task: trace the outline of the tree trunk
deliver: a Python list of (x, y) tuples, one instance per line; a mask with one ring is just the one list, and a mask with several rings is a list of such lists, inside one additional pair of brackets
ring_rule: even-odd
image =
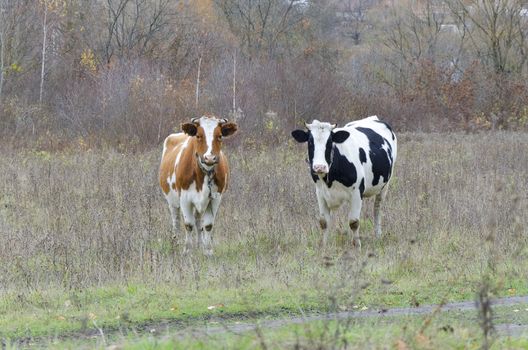
[(44, 4), (45, 8), (44, 9), (43, 33), (42, 55), (41, 72), (40, 90), (39, 95), (39, 103), (42, 104), (43, 94), (44, 83), (45, 69), (46, 51), (47, 31), (47, 6), (48, 5)]
[(233, 100), (232, 107), (233, 115), (236, 115), (236, 49), (234, 50), (233, 61)]
[(2, 100), (2, 93), (4, 78), (4, 45), (5, 47), (4, 40), (4, 35), (2, 30), (0, 28), (0, 103)]
[(8, 10), (3, 6), (9, 4), (2, 1), (0, 7), (0, 64), (0, 103), (1, 103), (3, 95), (4, 74), (5, 56), (5, 33), (4, 31), (7, 26), (5, 23), (6, 21), (6, 17), (5, 12)]
[(198, 65), (197, 79), (196, 86), (195, 102), (195, 106), (196, 110), (198, 108), (200, 85), (200, 81), (201, 65), (202, 57), (200, 54)]

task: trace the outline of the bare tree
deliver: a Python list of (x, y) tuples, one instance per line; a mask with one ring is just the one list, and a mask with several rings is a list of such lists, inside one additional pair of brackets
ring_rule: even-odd
[(242, 43), (242, 47), (251, 59), (260, 55), (264, 52), (270, 57), (274, 56), (281, 41), (289, 35), (293, 34), (291, 30), (304, 18), (302, 10), (299, 8), (303, 1), (297, 0), (280, 1), (272, 0), (257, 0), (253, 1), (235, 0), (215, 0), (215, 2), (222, 12), (229, 25), (232, 32), (239, 37)]
[(4, 62), (5, 42), (6, 22), (7, 4), (8, 0), (2, 0), (0, 3), (0, 102), (2, 99), (2, 94), (4, 78)]
[(366, 15), (370, 0), (347, 0), (342, 3), (341, 11), (336, 12), (339, 16), (338, 20), (340, 21), (342, 35), (352, 38), (352, 39), (356, 45), (360, 44), (362, 35), (365, 29), (367, 23), (366, 19)]
[(505, 73), (510, 72), (521, 73), (526, 69), (528, 42), (526, 36), (528, 29), (528, 20), (522, 16), (523, 0), (474, 0), (470, 2), (459, 0), (444, 0), (450, 10), (451, 14), (460, 27), (465, 28), (468, 34), (468, 41), (479, 59), (485, 64), (491, 67), (497, 73)]
[(412, 63), (423, 58), (435, 60), (438, 48), (437, 44), (439, 40), (441, 30), (444, 23), (444, 16), (435, 11), (431, 3), (427, 2), (425, 8), (421, 11), (416, 11), (411, 8), (404, 9), (403, 12), (395, 12), (387, 28), (387, 40), (383, 43), (390, 49), (398, 54), (402, 59), (408, 63)]
[(171, 35), (171, 31), (167, 30), (172, 16), (171, 0), (106, 0), (107, 20), (107, 34), (104, 47), (104, 54), (105, 60), (108, 64), (116, 53), (120, 57), (141, 56), (152, 52), (159, 46)]
[(385, 69), (382, 80), (399, 91), (405, 87), (412, 74), (421, 61), (426, 60), (434, 63), (439, 60), (443, 47), (439, 46), (444, 18), (442, 13), (437, 11), (432, 2), (427, 1), (424, 8), (398, 7), (393, 9), (391, 15), (385, 25), (384, 31), (386, 35), (383, 41), (383, 45), (390, 50), (388, 51), (384, 58), (388, 63), (389, 69)]

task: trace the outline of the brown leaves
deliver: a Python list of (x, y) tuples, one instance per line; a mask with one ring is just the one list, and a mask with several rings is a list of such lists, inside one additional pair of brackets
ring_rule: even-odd
[(395, 348), (398, 350), (408, 350), (409, 348), (405, 341), (401, 340), (403, 339), (398, 339), (395, 344)]

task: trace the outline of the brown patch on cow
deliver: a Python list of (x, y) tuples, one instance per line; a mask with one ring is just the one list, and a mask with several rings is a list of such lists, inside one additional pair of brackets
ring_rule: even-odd
[(189, 141), (186, 148), (182, 150), (182, 154), (179, 163), (176, 167), (176, 191), (188, 190), (192, 183), (195, 182), (197, 191), (201, 190), (203, 185), (205, 176), (197, 163), (196, 154), (196, 137), (192, 137)]
[(229, 168), (226, 156), (221, 152), (220, 155), (220, 160), (216, 167), (214, 177), (214, 181), (218, 188), (218, 192), (223, 193), (227, 188), (227, 186), (229, 178)]
[[(185, 141), (189, 136), (182, 134), (174, 134), (167, 137), (164, 144), (165, 148), (165, 152), (160, 165), (159, 176), (160, 185), (164, 193), (168, 194), (170, 190), (170, 186), (166, 179), (171, 178), (174, 173), (175, 163), (177, 156), (181, 150), (182, 146)], [(175, 189), (174, 185), (172, 189)]]
[(359, 225), (359, 220), (352, 220), (350, 221), (349, 222), (349, 227), (354, 231), (356, 231), (359, 227), (360, 223)]
[(321, 229), (325, 230), (327, 227), (327, 223), (325, 219), (320, 219), (319, 222)]

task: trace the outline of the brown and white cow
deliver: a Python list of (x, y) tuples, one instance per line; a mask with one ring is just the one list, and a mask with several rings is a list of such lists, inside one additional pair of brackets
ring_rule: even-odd
[(174, 229), (178, 230), (180, 209), (186, 229), (185, 252), (192, 247), (192, 230), (196, 230), (206, 255), (213, 254), (211, 233), (214, 222), (221, 200), (221, 196), (227, 188), (229, 172), (227, 159), (222, 150), (222, 138), (234, 134), (237, 130), (237, 125), (224, 119), (219, 119), (213, 116), (203, 116), (199, 118), (193, 118), (190, 123), (185, 123), (180, 126), (184, 132), (170, 135), (165, 139), (159, 175), (161, 187), (168, 203), (171, 214)]

